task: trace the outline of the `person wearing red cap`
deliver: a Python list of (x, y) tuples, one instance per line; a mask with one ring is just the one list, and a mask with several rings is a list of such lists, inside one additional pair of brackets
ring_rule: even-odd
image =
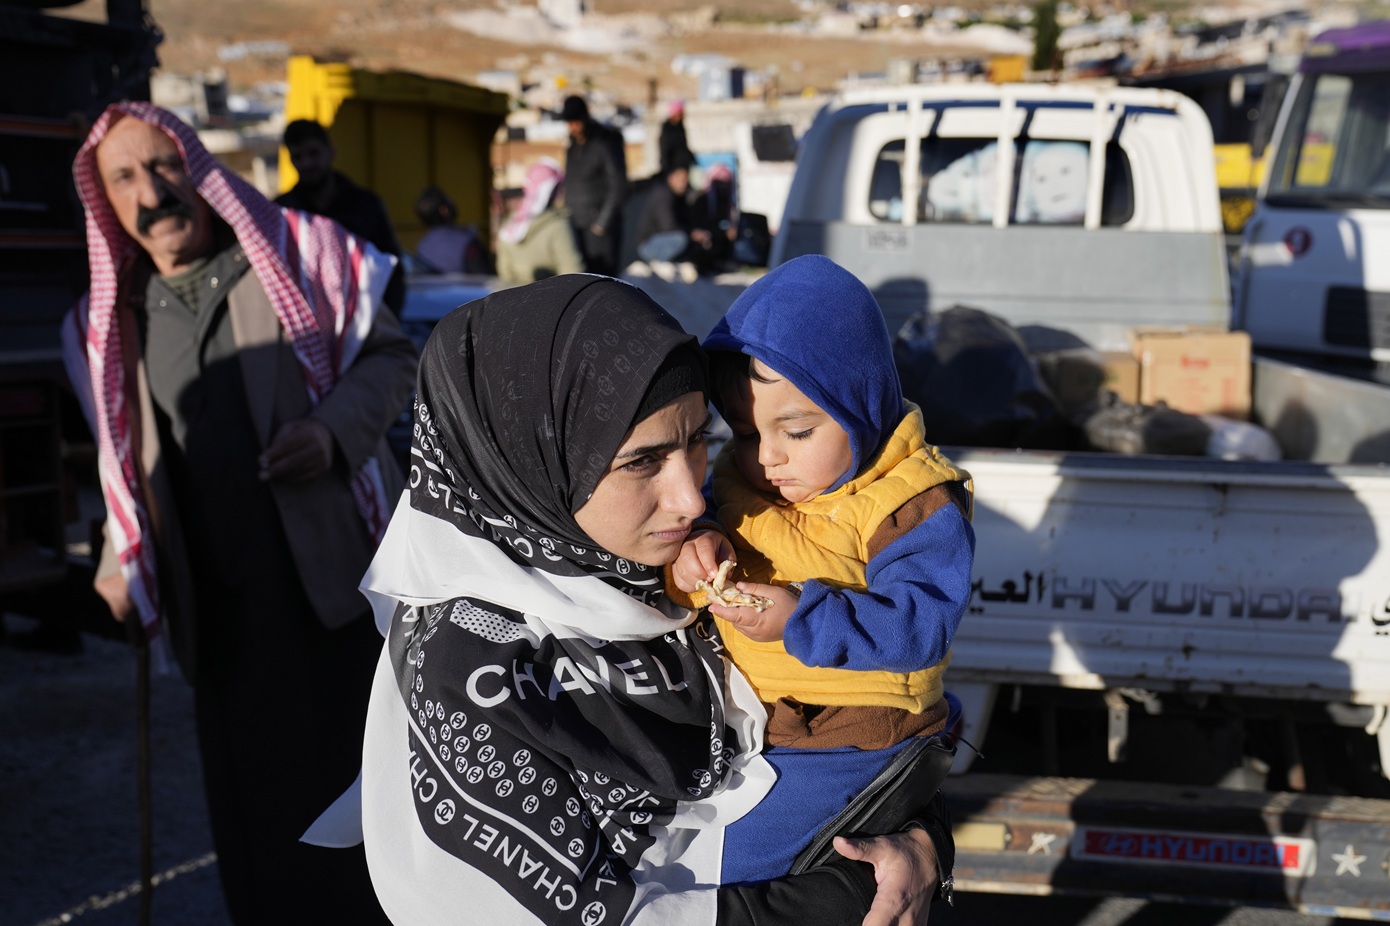
[(684, 102), (676, 99), (668, 105), (667, 116), (662, 124), (659, 140), (659, 170), (662, 176), (668, 176), (671, 170), (680, 167), (690, 168), (695, 165), (696, 159), (689, 146), (684, 121)]

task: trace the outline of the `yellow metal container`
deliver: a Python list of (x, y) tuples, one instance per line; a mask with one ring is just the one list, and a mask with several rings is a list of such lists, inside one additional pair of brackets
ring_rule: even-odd
[[(507, 95), (463, 83), (398, 71), (377, 72), (354, 68), (344, 63), (320, 62), (306, 55), (289, 58), (285, 120), (312, 119), (325, 126), (336, 152), (335, 168), (382, 197), (404, 247), (412, 251), (424, 230), (415, 213), (415, 201), (427, 185), (437, 185), (457, 203), (459, 225), (474, 225), (490, 240), (492, 173), (491, 146), (509, 108)], [(297, 182), (297, 175), (282, 145), (279, 160), (280, 189), (285, 192)]]
[(991, 57), (987, 63), (987, 80), (992, 83), (1009, 83), (1022, 82), (1026, 79), (1026, 75), (1029, 61), (1026, 56), (1018, 55), (1002, 55)]

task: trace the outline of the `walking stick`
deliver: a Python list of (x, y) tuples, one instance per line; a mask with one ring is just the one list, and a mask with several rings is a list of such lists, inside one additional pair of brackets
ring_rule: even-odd
[(139, 926), (150, 926), (153, 895), (153, 855), (150, 741), (150, 648), (138, 612), (132, 612), (123, 622), (136, 653), (137, 763), (137, 779), (140, 838), (140, 887)]

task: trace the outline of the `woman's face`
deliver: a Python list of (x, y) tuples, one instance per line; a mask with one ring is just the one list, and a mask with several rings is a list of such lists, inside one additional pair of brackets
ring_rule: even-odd
[(593, 542), (616, 556), (650, 566), (661, 566), (675, 561), (695, 519), (704, 513), (705, 503), (700, 490), (707, 466), (706, 432), (711, 420), (702, 393), (687, 393), (633, 426), (589, 500), (575, 513), (575, 520)]

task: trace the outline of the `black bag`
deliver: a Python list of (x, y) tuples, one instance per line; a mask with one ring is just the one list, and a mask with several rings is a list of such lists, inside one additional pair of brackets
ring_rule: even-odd
[(921, 311), (909, 318), (893, 341), (894, 356), (905, 397), (922, 408), (927, 441), (943, 445), (1062, 450), (1075, 449), (1081, 440), (1078, 430), (1060, 415), (1055, 401), (1019, 333), (1005, 320), (979, 309), (956, 306), (937, 313)]
[(789, 874), (798, 874), (840, 857), (831, 844), (835, 836), (880, 835), (900, 830), (905, 823), (925, 813), (932, 804), (951, 767), (956, 750), (954, 740), (946, 735), (916, 737), (900, 750), (894, 758), (854, 800), (822, 827), (794, 861)]

